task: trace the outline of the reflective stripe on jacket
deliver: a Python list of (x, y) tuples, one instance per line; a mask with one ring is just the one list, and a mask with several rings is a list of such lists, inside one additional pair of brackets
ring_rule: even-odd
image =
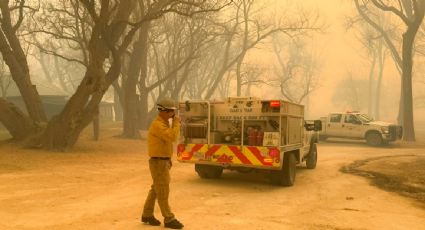
[(173, 122), (173, 125), (170, 129), (168, 121), (166, 121), (159, 116), (158, 115), (152, 123), (149, 129), (148, 138), (148, 153), (150, 157), (172, 157), (173, 151), (173, 142), (177, 140), (179, 136), (180, 126), (180, 122)]

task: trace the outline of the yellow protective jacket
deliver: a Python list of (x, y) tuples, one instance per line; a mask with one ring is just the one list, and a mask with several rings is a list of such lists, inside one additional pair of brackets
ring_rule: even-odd
[(169, 123), (163, 119), (158, 115), (152, 123), (149, 129), (148, 136), (148, 153), (150, 157), (172, 157), (173, 151), (173, 142), (177, 140), (179, 136), (180, 126), (180, 121), (173, 121), (173, 127), (169, 127)]

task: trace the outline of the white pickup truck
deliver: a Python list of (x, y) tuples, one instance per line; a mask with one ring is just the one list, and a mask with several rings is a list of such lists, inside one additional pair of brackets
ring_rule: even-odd
[(329, 117), (321, 117), (322, 125), (322, 130), (320, 134), (319, 139), (323, 141), (330, 137), (357, 139), (365, 139), (367, 143), (372, 146), (377, 146), (401, 139), (402, 135), (402, 127), (391, 123), (380, 121), (375, 121), (367, 115), (357, 112), (342, 112), (338, 113), (332, 113), (327, 116)]

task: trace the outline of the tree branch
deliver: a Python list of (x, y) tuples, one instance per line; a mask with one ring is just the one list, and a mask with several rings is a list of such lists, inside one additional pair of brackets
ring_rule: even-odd
[(400, 17), (405, 24), (407, 25), (411, 23), (409, 19), (399, 10), (392, 6), (389, 6), (382, 2), (382, 0), (371, 0), (374, 5), (384, 11), (391, 12), (395, 14)]

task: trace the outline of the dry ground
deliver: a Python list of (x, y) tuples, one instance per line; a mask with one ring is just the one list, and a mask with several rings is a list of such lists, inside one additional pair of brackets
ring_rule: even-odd
[[(415, 144), (397, 144), (382, 148), (372, 148), (361, 142), (332, 141), (320, 143), (318, 167), (314, 170), (307, 170), (302, 165), (298, 167), (296, 184), (292, 187), (278, 187), (270, 185), (262, 174), (242, 174), (225, 171), (222, 178), (217, 180), (200, 180), (191, 165), (175, 162), (172, 169), (171, 200), (172, 207), (178, 218), (186, 225), (185, 229), (230, 229), (425, 229), (424, 189), (425, 183), (425, 145), (421, 139)], [(120, 132), (119, 126), (109, 124), (103, 130), (100, 142), (91, 141), (89, 129), (84, 134), (73, 151), (66, 153), (21, 149), (5, 140), (0, 142), (0, 229), (10, 230), (63, 229), (162, 229), (144, 225), (139, 222), (141, 209), (150, 184), (145, 142), (138, 140), (128, 140), (112, 137)], [(156, 216), (160, 218), (160, 212), (156, 209)]]
[(372, 158), (364, 160), (359, 160), (341, 169), (342, 172), (350, 173), (366, 177), (372, 180), (372, 184), (388, 191), (392, 191), (404, 196), (410, 197), (422, 202), (425, 208), (425, 156), (417, 155), (399, 155), (395, 156), (387, 156)]

